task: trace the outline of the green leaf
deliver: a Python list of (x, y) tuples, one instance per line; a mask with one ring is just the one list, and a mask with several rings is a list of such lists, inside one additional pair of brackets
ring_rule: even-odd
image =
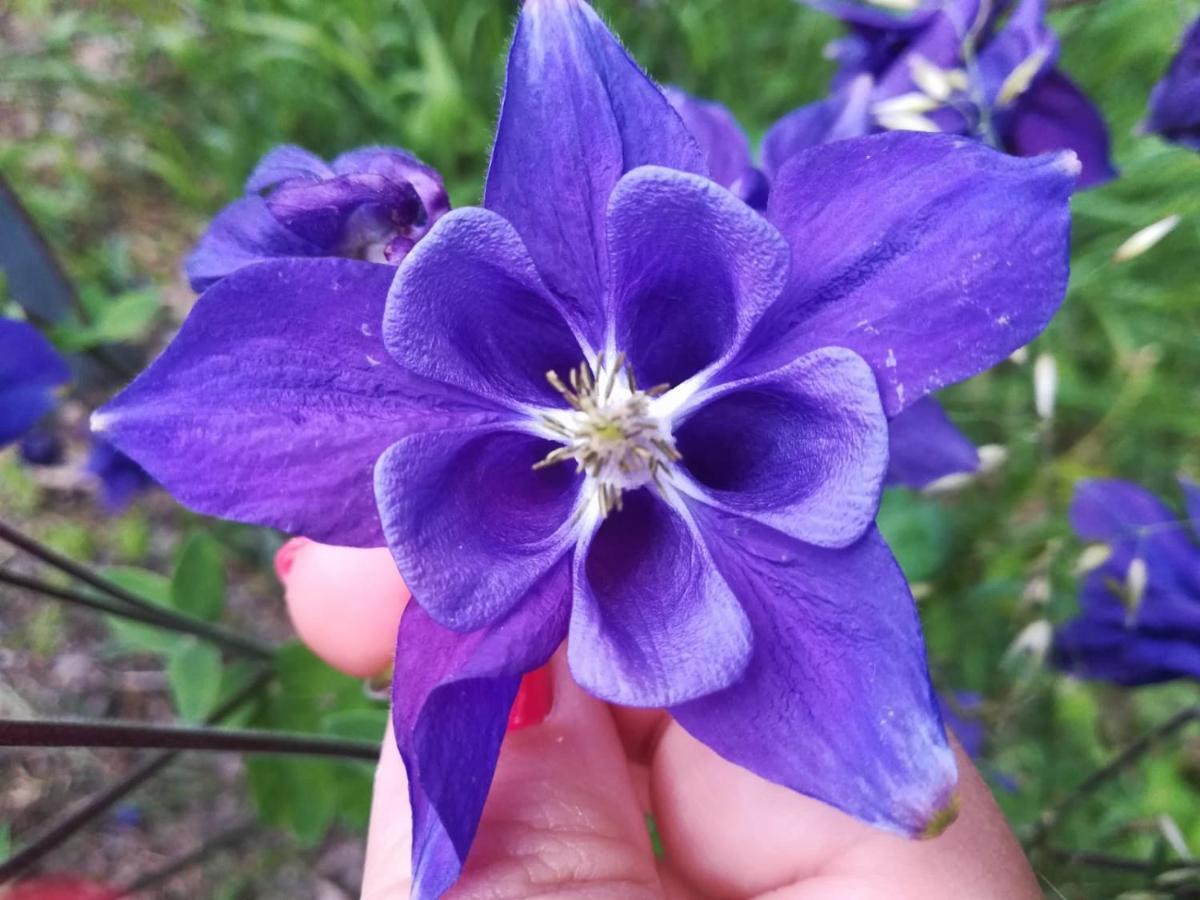
[(338, 814), (339, 803), (335, 764), (326, 761), (287, 757), (262, 756), (247, 760), (248, 782), (260, 814), (268, 823), (290, 830), (302, 845), (312, 847), (320, 842)]
[[(105, 620), (114, 639), (118, 654), (137, 654), (142, 653), (169, 654), (188, 639), (173, 631), (109, 615)], [(171, 583), (165, 576), (148, 570), (132, 567), (110, 567), (103, 570), (106, 577), (121, 587), (154, 604), (165, 607), (170, 607)]]
[(93, 326), (82, 328), (65, 326), (55, 330), (54, 335), (55, 342), (66, 351), (86, 350), (103, 344), (140, 341), (148, 335), (161, 308), (161, 302), (157, 291), (149, 288), (121, 294), (99, 306), (98, 316)]
[(166, 668), (171, 695), (178, 714), (183, 719), (190, 722), (202, 721), (214, 708), (220, 694), (222, 679), (222, 662), (220, 654), (214, 647), (192, 638), (185, 638), (169, 654)]
[(226, 583), (223, 561), (219, 545), (212, 537), (203, 533), (195, 533), (188, 537), (183, 545), (171, 583), (171, 601), (173, 606), (182, 612), (195, 617), (211, 621), (218, 617), (225, 605)]
[(379, 708), (336, 711), (323, 717), (320, 728), (322, 732), (344, 738), (377, 742), (382, 740), (386, 727), (388, 715), (387, 709), (380, 703)]
[(6, 825), (0, 825), (0, 863), (3, 863), (11, 854), (11, 833), (10, 826)]
[(924, 500), (908, 491), (892, 490), (885, 494), (877, 519), (878, 527), (891, 548), (910, 583), (925, 581), (936, 575), (949, 557), (949, 530), (944, 511), (936, 501)]

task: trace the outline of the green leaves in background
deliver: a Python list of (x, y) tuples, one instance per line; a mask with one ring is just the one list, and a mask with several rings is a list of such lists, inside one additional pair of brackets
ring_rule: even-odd
[(885, 493), (877, 519), (878, 527), (891, 548), (910, 582), (914, 583), (926, 581), (936, 576), (949, 557), (951, 534), (946, 512), (939, 502), (907, 490), (893, 489)]
[(198, 618), (211, 621), (219, 617), (225, 605), (226, 581), (221, 549), (216, 540), (206, 533), (196, 532), (186, 539), (178, 556), (176, 567), (171, 583), (171, 603), (179, 611)]
[(167, 654), (166, 672), (173, 702), (180, 718), (190, 722), (202, 722), (216, 706), (220, 694), (222, 677), (222, 660), (220, 652), (212, 645), (191, 637), (184, 637)]
[(97, 307), (95, 320), (90, 326), (62, 325), (54, 330), (53, 337), (57, 347), (68, 352), (75, 352), (115, 343), (133, 343), (145, 341), (162, 310), (162, 302), (158, 290), (151, 288), (123, 292), (106, 302), (89, 304)]

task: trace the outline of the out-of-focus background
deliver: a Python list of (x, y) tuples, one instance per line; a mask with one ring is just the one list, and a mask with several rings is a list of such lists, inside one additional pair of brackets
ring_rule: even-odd
[[(1075, 614), (1080, 544), (1067, 527), (1066, 511), (1075, 481), (1088, 476), (1126, 477), (1174, 498), (1176, 473), (1200, 469), (1200, 156), (1135, 132), (1152, 85), (1162, 74), (1194, 5), (1172, 0), (1074, 0), (1051, 17), (1064, 45), (1063, 67), (1099, 104), (1112, 130), (1120, 179), (1076, 197), (1072, 286), (1060, 316), (1025, 356), (944, 394), (948, 412), (977, 443), (1004, 447), (1003, 464), (955, 492), (889, 492), (880, 520), (920, 598), (935, 682), (985, 734), (980, 764), (1018, 835), (1035, 838), (1039, 817), (1122, 746), (1198, 699), (1191, 682), (1128, 690), (1068, 679), (1039, 663), (1047, 626)], [(49, 330), (61, 349), (86, 352), (96, 374), (57, 413), (70, 462), (83, 453), (86, 411), (171, 335), (194, 299), (179, 273), (182, 258), (215, 210), (236, 197), (258, 157), (277, 143), (298, 143), (326, 157), (366, 143), (404, 146), (443, 172), (455, 206), (478, 203), (516, 3), (491, 0), (101, 0), (94, 3), (11, 0), (0, 8), (0, 170), (44, 234), (77, 291), (77, 308)], [(371, 769), (344, 763), (190, 755), (42, 862), (44, 870), (82, 872), (108, 883), (127, 883), (232, 830), (228, 846), (142, 894), (155, 897), (335, 898), (356, 896)], [(105, 515), (77, 465), (30, 468), (11, 450), (0, 454), (0, 517), (166, 603), (181, 602), (178, 583), (204, 585), (182, 603), (272, 643), (291, 637), (269, 562), (280, 537), (187, 514), (162, 493), (147, 493), (119, 516)], [(0, 714), (202, 720), (244, 675), (243, 665), (195, 642), (130, 627), (0, 585)], [(756, 140), (777, 116), (824, 95), (833, 68), (822, 49), (841, 30), (835, 21), (789, 0), (597, 0), (596, 5), (653, 77), (728, 104)], [(1200, 880), (1160, 879), (1158, 872), (1200, 850), (1200, 733), (1183, 732), (1152, 752), (1053, 825), (1053, 847), (1087, 851), (1094, 859), (1070, 858), (1041, 840), (1031, 849), (1048, 896), (1071, 898), (1200, 896)], [(129, 772), (139, 758), (135, 752), (0, 752), (0, 860), (72, 803)], [(383, 703), (291, 642), (279, 654), (280, 679), (245, 723), (377, 737), (385, 716)], [(1133, 232), (1174, 213), (1183, 220), (1163, 242), (1130, 262), (1114, 263), (1112, 253)], [(1053, 359), (1058, 377), (1052, 416), (1035, 410), (1033, 374), (1037, 358)]]

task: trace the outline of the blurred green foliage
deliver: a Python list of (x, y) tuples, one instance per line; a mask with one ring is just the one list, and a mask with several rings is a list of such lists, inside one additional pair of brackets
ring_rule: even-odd
[[(1017, 634), (1035, 620), (1061, 621), (1074, 613), (1077, 545), (1064, 516), (1076, 480), (1093, 474), (1127, 477), (1171, 496), (1176, 472), (1200, 473), (1200, 157), (1136, 133), (1148, 92), (1165, 67), (1184, 22), (1199, 10), (1194, 0), (1093, 0), (1055, 14), (1067, 70), (1099, 102), (1111, 126), (1121, 179), (1076, 198), (1072, 282), (1062, 313), (1029, 353), (1054, 355), (1060, 380), (1055, 418), (1042, 422), (1033, 410), (1030, 364), (1013, 362), (947, 392), (947, 408), (976, 441), (1006, 447), (1006, 463), (957, 493), (933, 497), (895, 493), (880, 518), (920, 596), (934, 676), (940, 688), (980, 691), (990, 736), (984, 768), (1014, 782), (997, 796), (1021, 836), (1031, 835), (1040, 815), (1125, 742), (1196, 699), (1195, 684), (1174, 684), (1132, 692), (1071, 681), (1005, 656)], [(406, 146), (443, 172), (457, 206), (479, 200), (515, 4), (493, 0), (106, 0), (92, 4), (11, 0), (0, 102), (0, 167), (25, 200), (81, 286), (94, 323), (56, 336), (66, 347), (140, 336), (180, 313), (161, 304), (187, 295), (177, 285), (179, 259), (213, 211), (232, 198), (263, 151), (290, 141), (327, 155), (370, 142)], [(822, 95), (832, 68), (820, 51), (838, 30), (834, 22), (789, 0), (596, 0), (634, 54), (656, 78), (729, 104), (755, 138), (780, 114)], [(1200, 745), (1194, 735), (1163, 748), (1105, 788), (1052, 831), (1055, 846), (1154, 859), (1174, 859), (1160, 816), (1170, 816), (1193, 851), (1200, 851)], [(361, 826), (370, 784), (361, 767), (262, 759), (251, 764), (251, 783), (264, 816), (314, 843), (339, 816)], [(258, 723), (362, 736), (383, 731), (382, 706), (296, 646), (281, 654), (282, 675)], [(187, 641), (150, 636), (140, 626), (113, 623), (114, 652), (150, 652), (164, 657), (180, 715), (201, 718), (218, 695), (193, 683), (212, 679), (222, 663)], [(221, 607), (211, 545), (189, 543), (176, 570), (196, 569), (186, 586), (142, 572), (112, 573), (136, 581), (143, 593), (201, 616), (216, 616)], [(1093, 898), (1156, 888), (1151, 876), (1071, 864), (1036, 846), (1033, 859), (1050, 896)], [(1113, 263), (1112, 252), (1129, 234), (1174, 212), (1183, 222), (1159, 245), (1132, 262)], [(60, 525), (59, 542), (85, 553), (88, 535)]]

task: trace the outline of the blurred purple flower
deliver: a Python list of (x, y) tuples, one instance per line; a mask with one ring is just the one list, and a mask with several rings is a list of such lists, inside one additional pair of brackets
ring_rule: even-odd
[(71, 373), (65, 361), (36, 329), (24, 322), (0, 318), (0, 448), (21, 437), (55, 406), (54, 390), (70, 381)]
[(266, 155), (246, 181), (246, 196), (223, 209), (215, 218), (186, 262), (186, 272), (194, 290), (203, 291), (243, 265), (283, 257), (344, 257), (398, 265), (415, 244), (450, 207), (439, 173), (404, 151), (385, 147), (367, 147), (344, 153), (329, 163), (297, 146), (279, 146)]
[(30, 466), (57, 466), (63, 461), (64, 455), (63, 443), (55, 428), (43, 423), (32, 428), (21, 437), (18, 446), (19, 453), (22, 461)]
[(1143, 128), (1191, 149), (1200, 151), (1200, 17), (1184, 33), (1180, 48), (1163, 78), (1154, 88), (1149, 100), (1149, 113)]
[(86, 465), (86, 471), (97, 479), (101, 504), (106, 512), (113, 515), (123, 512), (138, 494), (154, 486), (155, 482), (140, 465), (101, 437), (94, 437)]
[(928, 678), (917, 616), (906, 581), (873, 524), (887, 458), (886, 422), (931, 392), (990, 367), (1041, 332), (1060, 304), (1067, 278), (1068, 201), (1079, 166), (1067, 155), (1020, 161), (954, 136), (888, 134), (812, 149), (784, 168), (763, 217), (708, 179), (705, 158), (668, 102), (582, 0), (526, 0), (514, 39), (483, 208), (446, 214), (398, 268), (347, 259), (277, 260), (237, 271), (205, 293), (164, 355), (95, 418), (95, 425), (193, 508), (350, 546), (389, 544), (415, 596), (399, 629), (393, 716), (414, 810), (414, 897), (438, 897), (456, 878), (473, 840), (518, 684), (566, 639), (572, 674), (595, 696), (631, 705), (667, 707), (683, 726), (722, 755), (775, 782), (833, 804), (879, 827), (910, 836), (945, 822), (956, 776)]
[(972, 759), (978, 760), (984, 750), (985, 728), (978, 714), (982, 706), (982, 697), (977, 693), (965, 691), (955, 691), (948, 694), (938, 694), (939, 708), (944, 724), (957, 738), (963, 749)]
[(942, 132), (973, 136), (1020, 157), (1064, 149), (1074, 150), (1082, 165), (1079, 189), (1101, 184), (1117, 175), (1110, 161), (1108, 132), (1100, 113), (1086, 96), (1057, 67), (1059, 41), (1045, 23), (1045, 0), (952, 0), (922, 3), (906, 17), (842, 0), (805, 0), (808, 4), (838, 16), (851, 28), (851, 35), (834, 45), (834, 55), (841, 65), (830, 98), (790, 112), (772, 127), (764, 141), (763, 158), (766, 171), (772, 175), (799, 150), (832, 140), (887, 130)]
[(1052, 652), (1053, 663), (1074, 675), (1132, 686), (1200, 675), (1200, 486), (1182, 481), (1187, 510), (1185, 521), (1151, 493), (1132, 483), (1116, 480), (1088, 480), (1078, 485), (1070, 512), (1073, 529), (1082, 540), (1104, 544), (1112, 551), (1105, 561), (1085, 576), (1080, 593), (1080, 615), (1058, 630)]

